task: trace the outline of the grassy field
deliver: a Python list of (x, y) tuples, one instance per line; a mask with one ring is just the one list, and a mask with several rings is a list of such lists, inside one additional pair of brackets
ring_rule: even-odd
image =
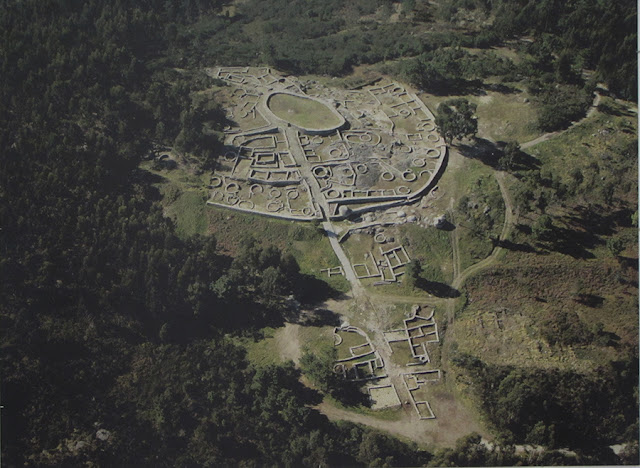
[[(631, 226), (631, 215), (637, 204), (637, 157), (634, 148), (637, 143), (635, 114), (619, 103), (612, 113), (613, 102), (605, 98), (602, 103), (610, 108), (606, 113), (598, 111), (581, 123), (554, 137), (527, 150), (540, 163), (540, 172), (566, 185), (569, 194), (562, 200), (551, 198), (545, 212), (551, 216), (557, 233), (566, 235), (571, 249), (558, 247), (552, 242), (540, 242), (531, 233), (530, 227), (540, 214), (536, 211), (522, 213), (519, 219), (521, 227), (513, 232), (512, 243), (498, 265), (468, 280), (466, 286), (467, 305), (455, 317), (455, 342), (459, 350), (475, 355), (488, 362), (515, 366), (570, 369), (586, 372), (620, 358), (631, 347), (638, 346), (637, 229)], [(607, 241), (612, 238), (620, 239), (624, 247), (617, 257), (607, 248)], [(602, 187), (614, 180), (613, 196), (608, 202)], [(513, 178), (509, 190), (514, 194), (524, 182)], [(567, 322), (557, 320), (563, 316), (572, 318)]]
[[(578, 188), (593, 200), (595, 190), (610, 182), (617, 184), (633, 182), (637, 182), (637, 172), (635, 168), (635, 157), (632, 153), (637, 144), (637, 114), (627, 111), (625, 107), (617, 105), (614, 101), (608, 98), (603, 98), (600, 105), (614, 107), (614, 113), (596, 112), (582, 123), (571, 128), (559, 136), (533, 146), (528, 152), (540, 160), (544, 170), (560, 178), (564, 183), (571, 184), (576, 182), (573, 174), (579, 169), (582, 173), (582, 181)], [(634, 192), (628, 194), (634, 197), (636, 192), (632, 187), (620, 186), (622, 192)]]
[(166, 214), (175, 221), (177, 234), (182, 238), (186, 238), (198, 234), (202, 235), (207, 232), (208, 225), (205, 210), (206, 209), (204, 192), (199, 191), (187, 191), (180, 194), (176, 200), (167, 207)]
[(269, 109), (279, 118), (300, 127), (316, 129), (332, 128), (340, 124), (341, 120), (324, 104), (313, 99), (299, 97), (282, 93), (276, 93), (269, 98), (268, 105)]
[(348, 281), (342, 276), (329, 276), (320, 269), (336, 267), (340, 264), (322, 230), (315, 224), (272, 219), (262, 216), (236, 212), (206, 205), (206, 192), (203, 187), (206, 176), (195, 175), (181, 168), (170, 170), (152, 170), (152, 162), (144, 162), (141, 167), (161, 178), (156, 185), (162, 197), (166, 215), (175, 221), (178, 235), (185, 238), (198, 234), (203, 235), (212, 234), (216, 237), (220, 251), (233, 255), (243, 240), (253, 237), (264, 245), (273, 245), (295, 256), (303, 273), (314, 276), (326, 282), (337, 291), (345, 292), (350, 289)]
[(331, 396), (325, 396), (324, 401), (329, 404), (339, 409), (346, 410), (355, 413), (385, 421), (399, 421), (403, 419), (404, 415), (403, 411), (399, 408), (390, 408), (375, 410), (361, 405), (359, 406), (345, 406)]
[(450, 283), (452, 280), (453, 271), (452, 266), (452, 251), (448, 232), (431, 227), (425, 228), (412, 224), (407, 224), (399, 226), (401, 241), (414, 258), (419, 260), (423, 268), (423, 277), (431, 281)]
[(515, 84), (510, 84), (513, 88), (512, 92), (484, 91), (484, 95), (444, 96), (437, 96), (421, 93), (420, 97), (435, 115), (439, 103), (445, 100), (462, 97), (477, 105), (478, 131), (477, 137), (498, 141), (508, 141), (512, 140), (521, 143), (534, 139), (543, 133), (534, 126), (538, 116), (538, 111), (532, 102), (526, 90)]
[(241, 338), (240, 343), (246, 350), (248, 360), (256, 367), (281, 364), (288, 360), (297, 358), (303, 351), (305, 346), (313, 349), (320, 345), (333, 342), (333, 327), (327, 326), (318, 327), (312, 326), (302, 326), (289, 324), (284, 327), (276, 328), (266, 327), (255, 337), (247, 337)]
[(330, 286), (339, 291), (344, 292), (348, 291), (350, 287), (348, 281), (342, 276), (336, 276), (328, 277), (326, 273), (321, 273), (321, 269), (336, 267), (340, 264), (323, 232), (315, 224), (272, 219), (263, 216), (236, 212), (222, 208), (207, 206), (206, 213), (208, 218), (209, 232), (215, 235), (221, 250), (233, 255), (243, 239), (253, 237), (264, 245), (273, 245), (295, 256), (303, 273), (310, 274), (327, 282)]

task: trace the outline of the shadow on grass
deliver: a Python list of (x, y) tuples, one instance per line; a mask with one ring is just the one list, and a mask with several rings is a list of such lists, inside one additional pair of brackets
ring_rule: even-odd
[(361, 390), (362, 382), (344, 380), (336, 385), (336, 387), (331, 391), (331, 395), (342, 404), (349, 407), (355, 407), (359, 406), (370, 407), (371, 402), (368, 395)]
[(621, 266), (622, 266), (626, 269), (632, 269), (637, 272), (638, 272), (638, 260), (639, 259), (630, 257), (618, 256), (618, 260)]
[(522, 243), (516, 243), (509, 240), (492, 239), (494, 247), (500, 247), (512, 251), (516, 251), (528, 253), (542, 253), (532, 246), (528, 244)]
[(547, 248), (581, 259), (589, 259), (595, 257), (589, 250), (605, 243), (602, 236), (607, 237), (615, 234), (618, 226), (629, 227), (632, 213), (630, 209), (625, 209), (612, 211), (603, 206), (590, 207), (578, 206), (561, 218), (565, 226), (554, 226), (547, 240)]
[(506, 170), (509, 172), (526, 171), (540, 168), (540, 162), (534, 157), (523, 151), (517, 151), (509, 163), (509, 167), (502, 167), (501, 159), (504, 155), (504, 150), (508, 142), (500, 141), (494, 142), (487, 139), (475, 137), (471, 143), (462, 143), (457, 146), (458, 151), (465, 157), (477, 160), (490, 167), (497, 170)]
[(544, 247), (554, 251), (568, 255), (576, 259), (591, 259), (596, 257), (587, 249), (593, 249), (599, 242), (597, 237), (590, 232), (554, 226), (551, 234), (544, 240), (545, 242), (538, 243), (539, 246)]
[(296, 296), (305, 304), (312, 304), (320, 302), (330, 298), (333, 299), (337, 299), (344, 298), (344, 294), (331, 286), (326, 282), (312, 275), (306, 274), (302, 274), (301, 279)]
[(301, 312), (293, 321), (293, 322), (303, 326), (312, 326), (316, 327), (327, 326), (332, 326), (337, 327), (341, 325), (340, 315), (330, 310), (322, 308), (314, 308), (313, 310), (309, 310)]
[(574, 301), (579, 303), (588, 307), (595, 308), (600, 307), (604, 302), (604, 298), (598, 295), (582, 293), (574, 295)]
[(418, 278), (416, 281), (416, 287), (437, 297), (444, 298), (456, 298), (461, 295), (460, 291), (442, 282), (430, 281), (423, 278)]

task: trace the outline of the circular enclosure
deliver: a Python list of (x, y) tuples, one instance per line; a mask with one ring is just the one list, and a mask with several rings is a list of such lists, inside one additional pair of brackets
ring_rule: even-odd
[(381, 176), (382, 180), (387, 181), (392, 181), (395, 179), (394, 174), (388, 171), (386, 171), (381, 174)]
[(327, 133), (335, 130), (341, 127), (345, 124), (345, 119), (334, 109), (325, 103), (318, 99), (307, 96), (292, 93), (280, 92), (275, 92), (266, 97), (266, 105), (268, 110), (279, 120), (296, 127), (306, 133), (314, 134)]
[(402, 178), (406, 181), (411, 182), (416, 180), (417, 178), (416, 174), (409, 170), (407, 170), (402, 174)]

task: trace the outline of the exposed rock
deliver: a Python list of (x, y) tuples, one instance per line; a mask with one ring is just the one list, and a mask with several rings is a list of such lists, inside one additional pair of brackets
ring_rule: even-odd
[(441, 215), (441, 216), (436, 217), (433, 222), (433, 224), (436, 228), (441, 229), (446, 226), (447, 221), (445, 215)]
[(396, 215), (397, 215), (398, 218), (403, 218), (407, 215), (406, 214), (404, 211), (400, 210), (401, 211), (398, 211)]
[(96, 433), (96, 438), (100, 439), (98, 440), (107, 441), (110, 437), (111, 435), (110, 431), (103, 429), (99, 429)]
[(339, 209), (339, 214), (342, 216), (348, 216), (352, 212), (350, 208), (346, 206), (342, 205)]

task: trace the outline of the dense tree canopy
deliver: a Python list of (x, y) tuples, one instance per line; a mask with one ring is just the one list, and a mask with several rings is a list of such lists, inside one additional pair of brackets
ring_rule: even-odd
[(435, 122), (440, 132), (444, 137), (446, 141), (450, 143), (455, 139), (459, 140), (474, 136), (477, 132), (478, 125), (477, 120), (474, 114), (477, 107), (476, 105), (463, 98), (448, 100), (440, 104), (437, 109), (437, 113)]

